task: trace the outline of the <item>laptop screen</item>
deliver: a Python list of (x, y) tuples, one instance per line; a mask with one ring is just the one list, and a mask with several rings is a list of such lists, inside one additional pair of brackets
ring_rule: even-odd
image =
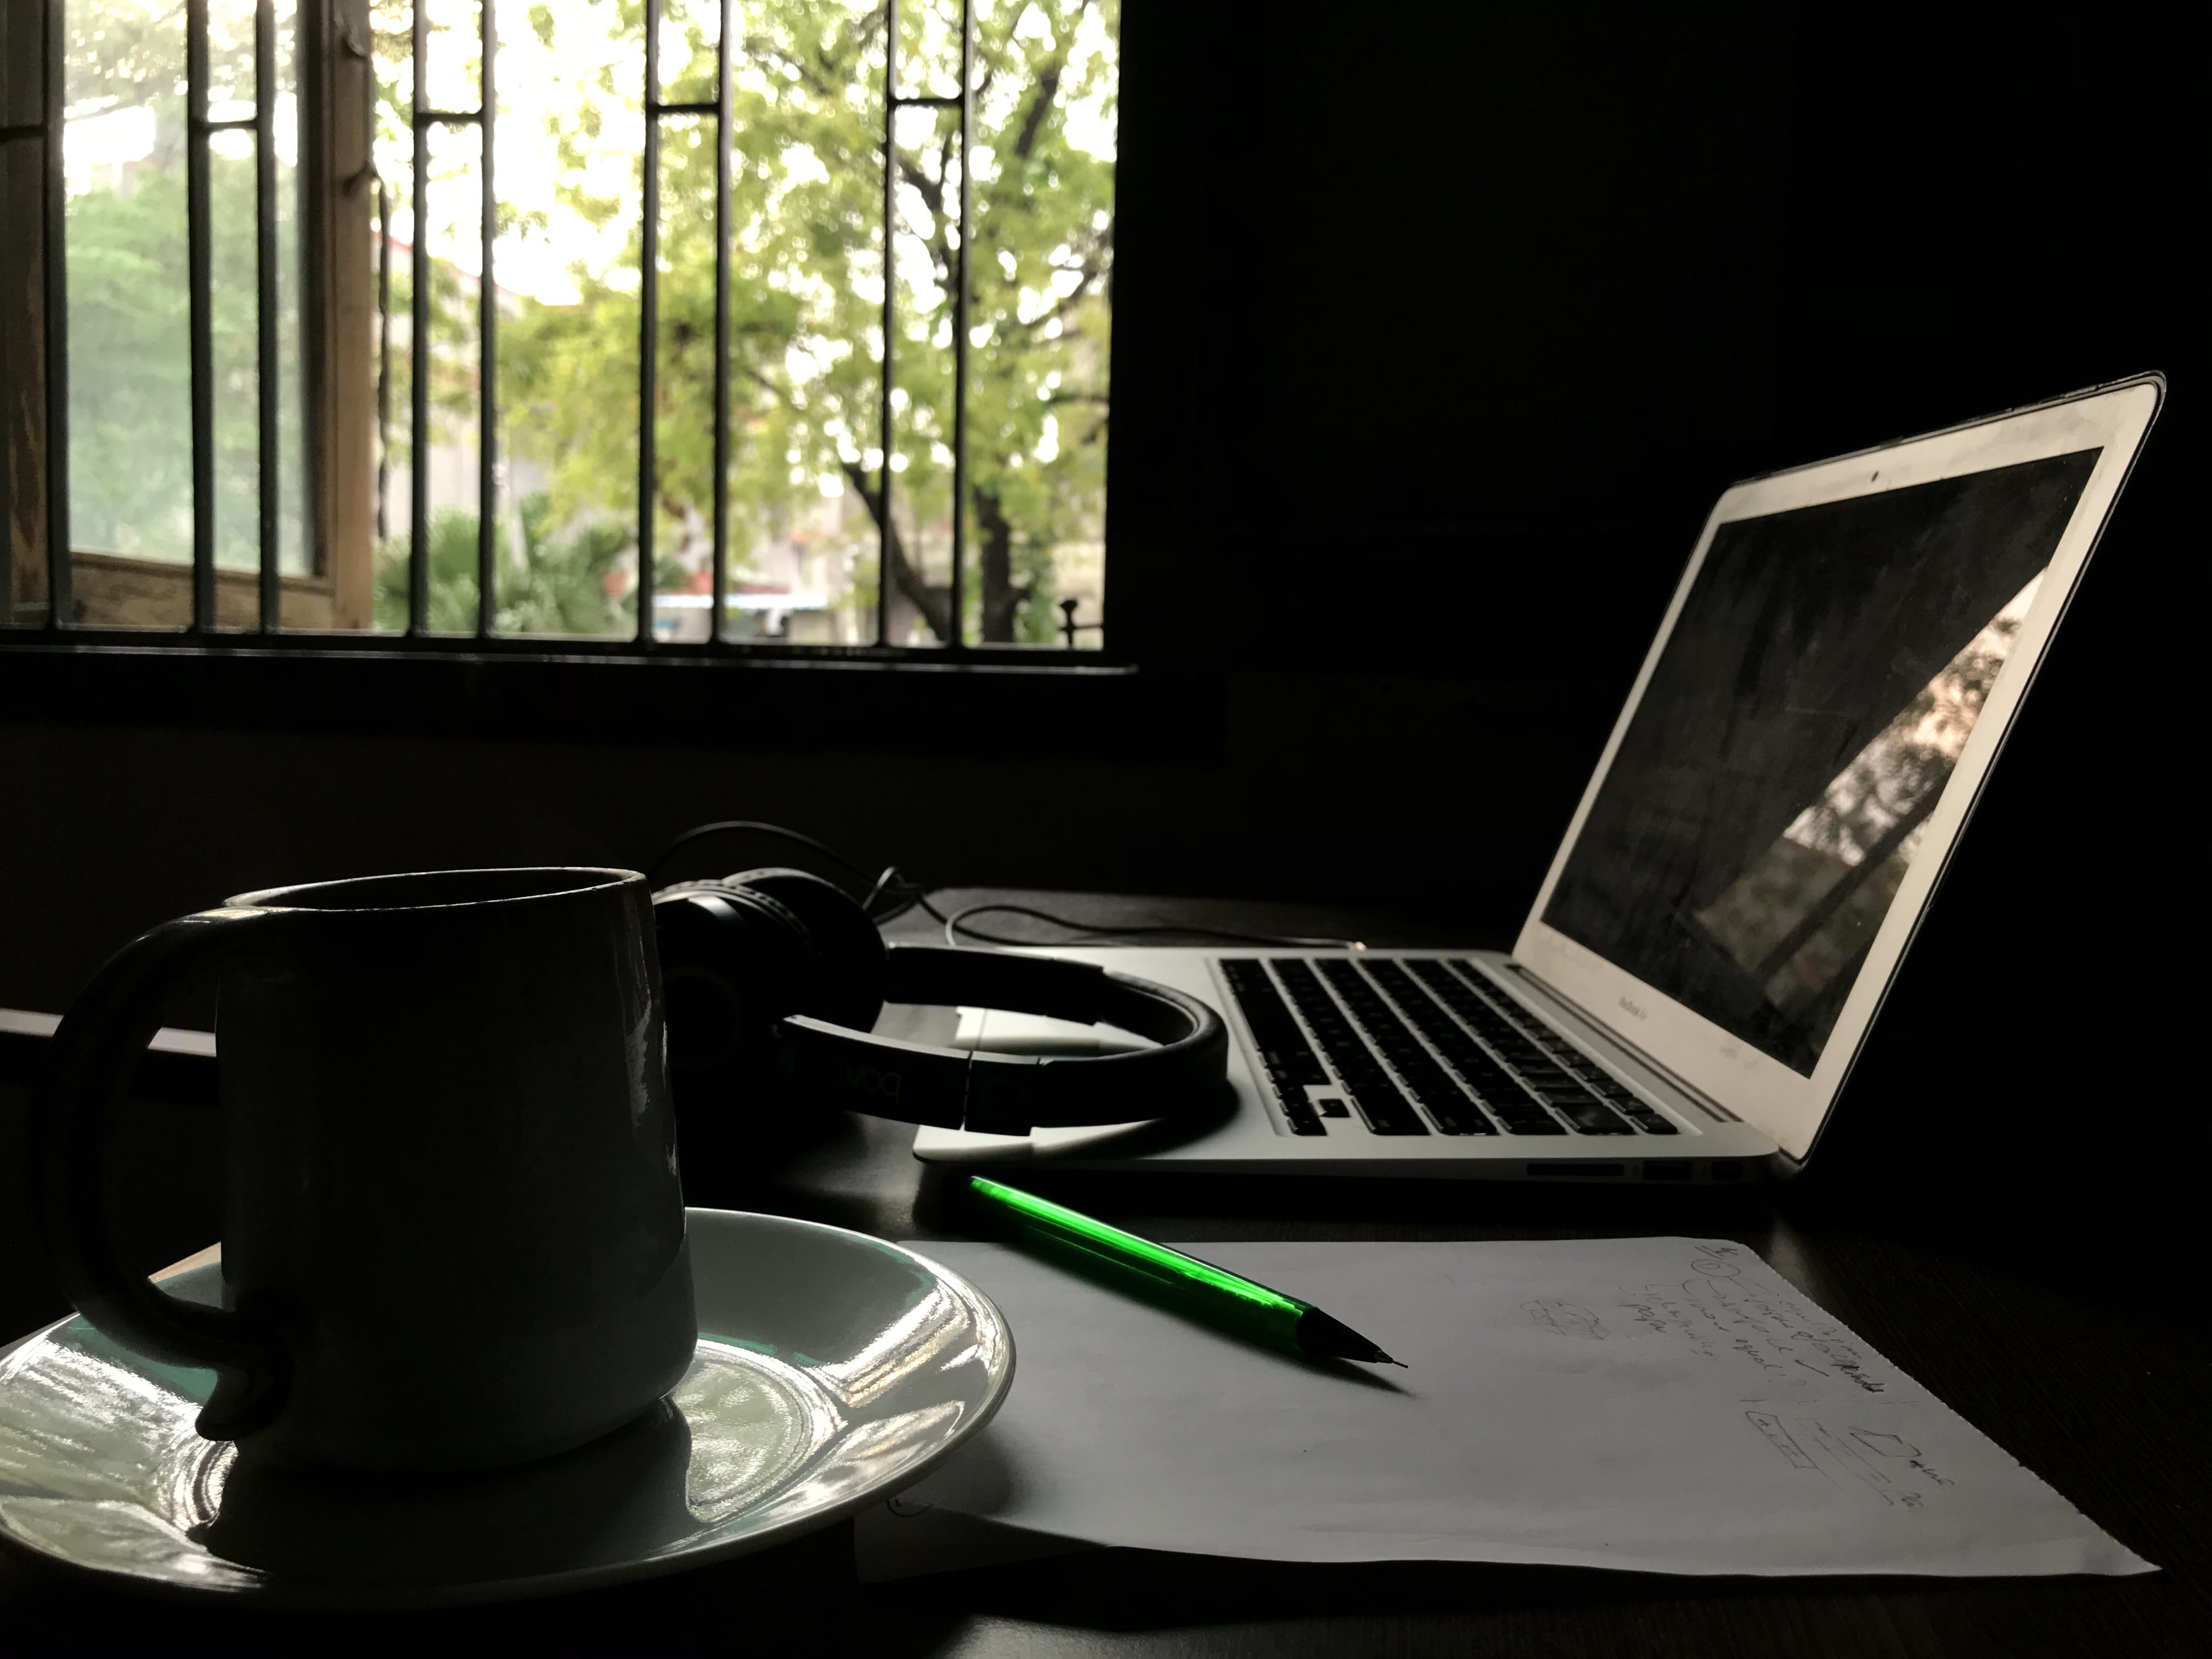
[(1544, 922), (1802, 1074), (1810, 1076), (2100, 452), (2087, 450), (1719, 525), (1541, 918)]

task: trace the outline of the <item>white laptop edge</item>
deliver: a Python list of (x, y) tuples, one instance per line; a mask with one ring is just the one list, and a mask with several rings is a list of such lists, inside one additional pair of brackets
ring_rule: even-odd
[[(1712, 511), (1513, 947), (1513, 957), (1533, 978), (1591, 1022), (1729, 1113), (1769, 1134), (1791, 1164), (1805, 1159), (1854, 1063), (2027, 691), (2164, 398), (2165, 379), (2154, 373), (1945, 430), (1737, 483), (1724, 493)], [(1719, 526), (1729, 522), (2093, 448), (2101, 451), (2018, 635), (1928, 822), (1921, 848), (1911, 864), (1810, 1077), (1802, 1075), (1545, 923), (1542, 918)]]

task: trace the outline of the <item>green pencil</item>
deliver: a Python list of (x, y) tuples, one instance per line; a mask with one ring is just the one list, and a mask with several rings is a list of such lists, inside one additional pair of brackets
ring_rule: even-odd
[(971, 1192), (1030, 1236), (1074, 1252), (1096, 1263), (1164, 1292), (1210, 1322), (1318, 1357), (1401, 1365), (1377, 1346), (1314, 1305), (1033, 1194), (981, 1176), (969, 1176)]

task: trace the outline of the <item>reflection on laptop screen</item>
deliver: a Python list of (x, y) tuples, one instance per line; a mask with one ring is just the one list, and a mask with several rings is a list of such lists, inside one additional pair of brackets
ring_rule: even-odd
[(1802, 1073), (1810, 1074), (2023, 618), (2100, 452), (2090, 450), (1720, 526), (1543, 915), (1544, 922)]

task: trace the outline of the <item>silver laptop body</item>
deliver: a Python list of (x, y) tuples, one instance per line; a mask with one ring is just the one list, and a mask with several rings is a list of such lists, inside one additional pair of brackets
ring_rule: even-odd
[[(1474, 951), (1053, 948), (1039, 953), (1095, 962), (1185, 989), (1220, 1008), (1234, 1035), (1231, 1094), (1214, 1127), (1165, 1140), (1133, 1099), (1131, 1124), (1003, 1137), (922, 1128), (915, 1152), (930, 1161), (1066, 1167), (1709, 1182), (1794, 1172), (1811, 1154), (2160, 404), (2164, 380), (2150, 375), (1733, 486), (1717, 503), (1510, 954)], [(1077, 1053), (1115, 1048), (1119, 1035), (995, 1012), (963, 1011), (962, 1040), (981, 1047)]]

